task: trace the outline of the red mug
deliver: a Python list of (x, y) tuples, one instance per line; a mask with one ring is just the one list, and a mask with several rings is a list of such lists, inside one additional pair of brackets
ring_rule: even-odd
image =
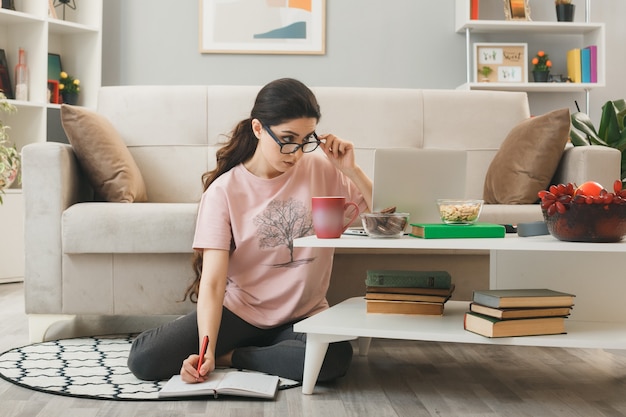
[[(345, 197), (337, 196), (326, 196), (324, 197), (312, 197), (312, 206), (313, 226), (315, 233), (318, 238), (339, 238), (342, 234), (357, 217), (359, 213), (358, 205), (353, 202), (346, 202)], [(353, 207), (354, 211), (349, 221), (344, 224), (346, 211), (349, 207)]]

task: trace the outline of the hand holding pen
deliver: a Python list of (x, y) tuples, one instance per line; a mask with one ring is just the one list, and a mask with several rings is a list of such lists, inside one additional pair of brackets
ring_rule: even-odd
[(204, 374), (201, 373), (203, 364), (210, 362), (210, 358), (205, 361), (205, 357), (208, 349), (209, 341), (209, 337), (204, 335), (201, 345), (199, 355), (193, 354), (183, 361), (180, 373), (181, 378), (184, 382), (191, 383), (203, 382), (206, 378), (206, 377), (212, 369), (205, 370)]
[(205, 335), (203, 338), (198, 360), (197, 369), (198, 374), (200, 374), (202, 365), (204, 361), (205, 356), (208, 345), (209, 339), (208, 335)]

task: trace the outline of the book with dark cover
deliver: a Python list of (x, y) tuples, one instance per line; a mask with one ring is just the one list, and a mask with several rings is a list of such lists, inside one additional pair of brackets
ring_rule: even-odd
[(393, 301), (371, 300), (366, 300), (366, 309), (367, 313), (405, 314), (428, 315), (443, 315), (444, 309), (444, 303), (413, 302), (411, 301)]
[(441, 223), (411, 223), (411, 236), (428, 239), (449, 238), (504, 238), (506, 233), (506, 229), (503, 225), (487, 223), (478, 223), (463, 225), (453, 225)]
[(565, 317), (557, 317), (535, 318), (506, 320), (502, 320), (492, 317), (472, 312), (467, 312), (464, 317), (464, 329), (468, 331), (492, 338), (499, 337), (530, 336), (562, 334), (566, 333), (565, 328)]
[(449, 289), (451, 286), (451, 275), (446, 271), (425, 271), (403, 270), (367, 270), (365, 284), (371, 287), (415, 287), (430, 288)]
[(571, 307), (549, 307), (527, 308), (494, 308), (475, 303), (470, 303), (470, 311), (504, 320), (509, 319), (547, 317), (561, 317), (568, 316), (571, 312)]
[(573, 305), (574, 295), (548, 289), (507, 289), (497, 290), (476, 290), (473, 294), (473, 302), (489, 307), (500, 308), (548, 307), (570, 307)]
[(451, 283), (450, 288), (434, 288), (412, 287), (388, 287), (370, 286), (366, 286), (366, 293), (382, 293), (405, 294), (428, 295), (434, 295), (450, 297), (455, 289), (455, 284)]

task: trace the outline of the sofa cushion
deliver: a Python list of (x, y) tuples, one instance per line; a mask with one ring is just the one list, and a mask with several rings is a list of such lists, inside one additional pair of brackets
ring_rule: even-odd
[(73, 148), (77, 158), (98, 198), (111, 202), (130, 202), (147, 200), (146, 189), (141, 173), (124, 142), (109, 120), (98, 114), (84, 108), (63, 104), (61, 108), (61, 119), (63, 127)]
[(491, 163), (486, 174), (483, 192), (483, 198), (487, 204), (532, 204), (538, 200), (537, 193), (549, 186), (551, 180), (555, 173), (567, 142), (570, 125), (569, 109), (565, 108), (522, 121), (511, 130), (502, 144)]
[(150, 253), (192, 253), (192, 244), (195, 227), (197, 211), (197, 203), (158, 203), (136, 204), (90, 202), (74, 204), (63, 212), (61, 222), (63, 254), (112, 253), (125, 254)]

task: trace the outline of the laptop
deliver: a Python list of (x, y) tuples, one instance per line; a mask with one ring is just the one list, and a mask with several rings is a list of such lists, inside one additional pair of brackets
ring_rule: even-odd
[(436, 200), (445, 198), (454, 199), (464, 198), (465, 192), (466, 160), (466, 151), (460, 150), (403, 148), (384, 148), (375, 150), (374, 159), (373, 192), (373, 210), (376, 212), (395, 205), (397, 212), (406, 212), (410, 214), (409, 223), (437, 223), (441, 222)]

